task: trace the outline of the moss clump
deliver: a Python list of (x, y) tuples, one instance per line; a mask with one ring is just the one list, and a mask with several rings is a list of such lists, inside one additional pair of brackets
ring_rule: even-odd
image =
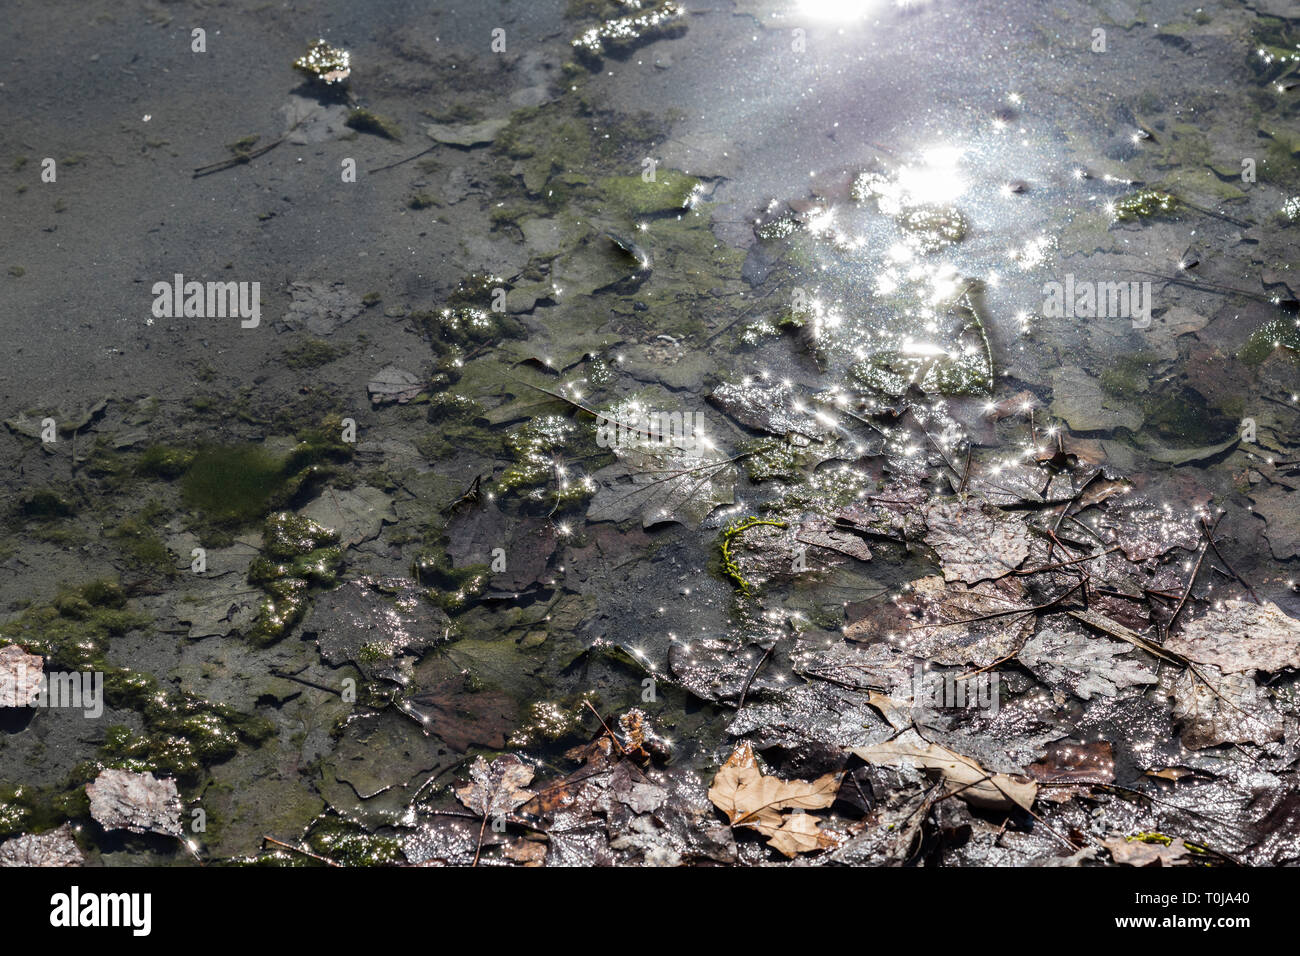
[(1300, 354), (1300, 321), (1289, 317), (1280, 317), (1266, 323), (1253, 333), (1239, 351), (1238, 356), (1242, 361), (1250, 365), (1259, 365), (1279, 349), (1286, 350), (1293, 362)]
[(245, 524), (264, 514), (276, 494), (282, 490), (286, 481), (285, 462), (255, 445), (238, 446), (214, 446), (199, 451), (183, 477), (182, 496), (186, 505), (201, 512), (209, 519), (218, 523)]
[(1170, 193), (1153, 189), (1144, 189), (1115, 201), (1112, 213), (1115, 222), (1129, 222), (1171, 213), (1176, 211), (1180, 204), (1178, 199)]
[(192, 782), (200, 778), (205, 767), (228, 760), (235, 755), (239, 742), (262, 743), (274, 734), (274, 727), (264, 718), (242, 714), (225, 705), (215, 704), (191, 694), (162, 691), (150, 676), (117, 669), (113, 675), (106, 675), (105, 691), (116, 708), (129, 698), (144, 719), (145, 731), (137, 734), (122, 726), (109, 727), (99, 756), (104, 766), (140, 772), (148, 771), (170, 774), (183, 781)]
[(795, 482), (804, 478), (804, 469), (823, 459), (827, 453), (825, 447), (818, 442), (801, 447), (786, 440), (759, 440), (747, 444), (741, 450), (745, 455), (744, 462), (750, 481), (757, 482), (776, 480)]
[[(47, 670), (94, 672), (103, 673), (106, 704), (115, 711), (134, 711), (141, 717), (142, 731), (136, 734), (121, 727), (109, 728), (98, 764), (84, 764), (74, 775), (73, 783), (84, 783), (104, 766), (171, 774), (187, 782), (199, 778), (204, 766), (232, 757), (238, 740), (262, 742), (274, 733), (269, 721), (206, 701), (194, 695), (165, 689), (153, 676), (111, 663), (106, 657), (112, 638), (149, 627), (150, 618), (129, 609), (126, 593), (115, 579), (96, 579), (74, 590), (63, 590), (51, 603), (30, 607), (8, 625), (0, 644), (13, 643), (46, 658)], [(50, 804), (64, 816), (84, 815), (85, 808), (76, 806), (85, 796), (79, 787), (71, 797), (63, 797)], [(0, 833), (3, 829), (7, 802), (0, 793)]]
[(421, 192), (410, 196), (406, 203), (407, 207), (414, 210), (420, 210), (432, 207), (438, 204), (437, 200), (427, 193)]
[(17, 513), (21, 518), (48, 521), (67, 517), (73, 514), (75, 509), (69, 500), (51, 489), (38, 489), (27, 494), (20, 499), (17, 506)]
[(675, 214), (689, 209), (695, 201), (701, 184), (697, 178), (672, 170), (658, 170), (653, 181), (647, 182), (639, 175), (606, 177), (597, 184), (607, 207), (633, 217)]
[(337, 533), (306, 518), (289, 512), (278, 512), (269, 517), (264, 525), (262, 554), (249, 565), (248, 580), (268, 593), (260, 608), (258, 617), (248, 635), (253, 642), (264, 646), (278, 641), (300, 620), (306, 609), (308, 596), (312, 587), (332, 587), (337, 584), (343, 561)]
[(349, 112), (345, 125), (359, 132), (375, 135), (395, 141), (400, 141), (401, 137), (400, 129), (395, 122), (388, 118), (372, 112), (363, 108), (355, 108)]
[(154, 528), (167, 510), (158, 502), (150, 502), (138, 515), (123, 520), (109, 531), (109, 536), (120, 541), (123, 549), (136, 563), (150, 570), (169, 576), (175, 573), (173, 557)]
[(420, 552), (413, 561), (412, 571), (417, 583), (426, 588), (425, 595), (450, 615), (466, 609), (474, 599), (485, 591), (490, 580), (491, 572), (489, 565), (472, 565), (461, 568), (453, 567), (449, 557), (440, 548)]
[(292, 345), (285, 350), (283, 360), (285, 365), (295, 370), (316, 369), (336, 360), (345, 354), (345, 350), (326, 341), (314, 339), (309, 339)]
[(505, 444), (514, 461), (501, 476), (497, 485), (503, 493), (515, 493), (533, 501), (553, 501), (562, 505), (583, 500), (595, 491), (582, 481), (569, 479), (561, 463), (561, 455), (579, 434), (577, 426), (560, 415), (547, 415), (532, 420), (506, 436)]
[(494, 458), (500, 450), (500, 436), (485, 425), (482, 419), (485, 410), (477, 401), (449, 392), (440, 392), (429, 397), (427, 420), (433, 427), (424, 430), (415, 443), (418, 450), (429, 460), (439, 460), (474, 452), (487, 458)]
[(102, 659), (112, 637), (148, 627), (150, 618), (127, 609), (125, 594), (116, 582), (98, 579), (74, 590), (62, 590), (51, 603), (32, 606), (7, 624), (0, 645), (14, 643), (46, 658), (46, 667), (50, 670), (85, 671), (103, 670), (108, 666)]
[(502, 313), (492, 312), (476, 307), (462, 305), (433, 311), (414, 312), (409, 316), (417, 330), (426, 336), (439, 356), (451, 356), (468, 347), (509, 337), (523, 337), (526, 331), (518, 321)]
[(337, 863), (348, 866), (375, 866), (396, 864), (406, 861), (397, 839), (371, 834), (357, 824), (334, 817), (330, 817), (316, 824), (308, 837), (309, 844), (313, 851)]

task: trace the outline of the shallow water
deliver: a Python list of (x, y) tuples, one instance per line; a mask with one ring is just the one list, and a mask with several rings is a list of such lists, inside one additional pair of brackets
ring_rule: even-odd
[[(1152, 511), (1118, 533), (1190, 540), (1147, 568), (1158, 591), (1196, 561), (1198, 509), (1217, 516), (1218, 572), (1202, 571), (1186, 614), (1244, 589), (1298, 617), (1295, 451), (1300, 388), (1291, 273), (1299, 180), (1288, 66), (1266, 57), (1300, 42), (1292, 4), (1032, 3), (734, 0), (693, 3), (665, 29), (594, 57), (571, 42), (622, 10), (612, 3), (322, 4), (309, 14), (237, 5), (197, 15), (156, 4), (16, 4), (4, 38), (6, 135), (0, 200), (7, 528), (0, 554), (1, 635), (62, 667), (111, 670), (105, 716), (9, 710), (0, 737), (0, 837), (87, 819), (84, 785), (103, 766), (170, 774), (209, 821), (188, 850), (173, 840), (89, 829), (81, 847), (94, 862), (255, 859), (267, 833), (361, 862), (468, 858), (429, 811), (458, 807), (452, 792), (478, 754), (523, 753), (545, 777), (570, 770), (564, 754), (632, 706), (649, 714), (672, 757), (657, 772), (710, 778), (741, 736), (755, 740), (786, 773), (823, 772), (822, 749), (878, 740), (884, 723), (789, 696), (810, 686), (803, 642), (827, 641), (938, 566), (925, 546), (871, 539), (871, 561), (828, 559), (809, 574), (783, 566), (806, 528), (902, 477), (1020, 500), (1053, 450), (1130, 482)], [(1139, 746), (1165, 732), (1169, 715), (1085, 711), (1078, 698), (998, 726), (1033, 759), (1059, 738), (1115, 741), (1120, 784), (1135, 786), (1155, 763)], [(184, 280), (259, 283), (259, 319), (157, 314), (154, 285)], [(623, 422), (632, 409), (702, 416), (709, 443), (687, 449), (609, 448), (592, 411)], [(1052, 315), (1051, 287), (1142, 281), (1150, 314)], [(290, 66), (317, 36), (352, 53), (347, 92), (315, 86)], [(305, 514), (337, 537), (300, 527), (278, 554), (263, 519), (281, 510)], [(1122, 211), (1145, 188), (1176, 196), (1176, 208)], [(746, 531), (727, 574), (728, 529), (752, 515), (776, 522)], [(607, 861), (577, 840), (552, 849), (565, 862)], [(97, 578), (121, 582), (120, 599), (74, 594)], [(153, 676), (163, 702), (137, 692), (122, 669)], [(362, 108), (400, 136), (343, 121)], [(1007, 671), (1013, 695), (1029, 700), (1033, 679)]]

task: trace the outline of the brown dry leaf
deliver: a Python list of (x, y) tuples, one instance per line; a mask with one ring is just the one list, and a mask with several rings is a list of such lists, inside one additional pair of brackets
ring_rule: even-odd
[(533, 780), (534, 769), (513, 755), (505, 755), (497, 758), (489, 765), (483, 757), (477, 757), (470, 771), (471, 784), (455, 789), (456, 797), (469, 809), (485, 817), (501, 816), (511, 812), (535, 796), (534, 792), (524, 788)]
[(1139, 839), (1127, 839), (1121, 836), (1113, 836), (1102, 841), (1102, 845), (1109, 850), (1115, 863), (1140, 867), (1155, 865), (1167, 866), (1176, 865), (1189, 852), (1181, 840), (1175, 840), (1168, 844), (1147, 842)]
[(894, 739), (866, 747), (848, 748), (851, 752), (872, 765), (890, 767), (910, 767), (939, 770), (948, 784), (952, 785), (957, 796), (974, 805), (997, 809), (1011, 809), (1014, 804), (1029, 810), (1037, 796), (1038, 784), (1029, 778), (989, 772), (972, 759), (925, 740), (914, 731), (907, 731)]
[(526, 867), (537, 867), (543, 865), (547, 851), (546, 845), (538, 841), (526, 839), (519, 839), (505, 845), (503, 852), (507, 858), (521, 863)]
[(797, 821), (791, 818), (807, 814), (781, 814), (781, 810), (807, 810), (827, 808), (834, 802), (842, 774), (828, 773), (812, 781), (788, 781), (761, 773), (749, 742), (741, 742), (716, 775), (708, 793), (709, 800), (726, 814), (732, 825), (753, 827), (768, 837), (769, 844), (788, 856), (833, 845), (833, 839), (819, 830), (815, 817)]
[(757, 827), (767, 838), (770, 845), (786, 856), (792, 858), (798, 854), (826, 849), (836, 846), (839, 842), (830, 834), (820, 829), (817, 819), (810, 814), (799, 812), (793, 812), (784, 817), (781, 826), (773, 830), (762, 826)]
[(1181, 654), (1198, 663), (1214, 665), (1226, 673), (1254, 674), (1257, 670), (1273, 673), (1283, 669), (1300, 667), (1300, 620), (1293, 619), (1271, 602), (1260, 605), (1245, 601), (1227, 600), (1218, 603), (1202, 617), (1188, 622), (1165, 643), (1166, 650)]

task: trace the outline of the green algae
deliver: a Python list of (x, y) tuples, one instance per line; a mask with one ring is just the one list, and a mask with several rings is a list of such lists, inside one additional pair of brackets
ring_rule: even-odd
[(135, 471), (141, 475), (171, 480), (179, 477), (185, 473), (193, 462), (196, 454), (193, 450), (159, 444), (151, 446), (142, 453), (135, 464)]
[(347, 350), (326, 341), (315, 339), (308, 339), (292, 345), (285, 350), (283, 360), (287, 367), (297, 370), (306, 370), (317, 369), (338, 359), (345, 355)]
[(1135, 399), (1147, 390), (1152, 374), (1152, 365), (1158, 360), (1154, 353), (1144, 352), (1127, 353), (1116, 356), (1112, 365), (1101, 373), (1099, 380), (1103, 388), (1115, 396), (1125, 399)]
[(272, 501), (283, 489), (286, 481), (285, 462), (256, 445), (209, 447), (198, 452), (183, 477), (182, 498), (186, 505), (203, 513), (205, 517), (217, 523), (245, 524), (259, 517), (270, 507)]
[(1179, 200), (1170, 193), (1155, 189), (1143, 189), (1115, 201), (1112, 205), (1112, 214), (1114, 222), (1132, 222), (1176, 212), (1181, 204)]
[(743, 575), (733, 552), (738, 537), (745, 532), (757, 526), (770, 526), (782, 529), (788, 528), (788, 523), (755, 516), (751, 516), (741, 521), (734, 522), (721, 533), (719, 540), (723, 574), (734, 582), (743, 595), (748, 596), (752, 595), (752, 585)]
[(439, 392), (429, 397), (427, 412), (427, 420), (429, 425), (415, 442), (416, 447), (425, 458), (432, 461), (442, 460), (470, 452), (492, 459), (499, 453), (501, 446), (500, 435), (485, 427), (484, 419), (485, 411), (481, 404), (464, 396), (449, 392)]
[(598, 708), (599, 696), (593, 689), (560, 698), (534, 701), (529, 705), (527, 721), (512, 733), (507, 743), (512, 747), (530, 747), (546, 744), (554, 744), (572, 736), (586, 733), (585, 723), (594, 708)]
[(696, 202), (702, 184), (698, 178), (674, 170), (662, 169), (656, 171), (653, 180), (647, 181), (640, 175), (611, 176), (598, 180), (597, 187), (608, 208), (629, 217), (642, 217), (674, 214), (686, 211)]
[(216, 527), (242, 526), (257, 520), (274, 508), (284, 506), (313, 482), (324, 480), (334, 474), (328, 463), (349, 459), (353, 449), (341, 439), (341, 419), (330, 415), (320, 426), (303, 429), (299, 434), (303, 439), (283, 457), (272, 454), (257, 444), (208, 446), (198, 450), (182, 478), (182, 500), (186, 506), (198, 512), (204, 521)]
[(154, 529), (165, 515), (167, 510), (160, 502), (152, 501), (133, 517), (125, 518), (107, 532), (107, 536), (119, 541), (124, 552), (137, 566), (168, 576), (175, 574), (174, 559), (158, 534)]
[(308, 595), (313, 587), (328, 588), (336, 585), (343, 561), (337, 533), (307, 518), (288, 512), (278, 512), (269, 516), (264, 524), (262, 553), (249, 566), (248, 581), (268, 593), (260, 605), (258, 617), (245, 637), (261, 647), (282, 639), (306, 612)]
[(417, 330), (427, 338), (437, 354), (447, 359), (463, 361), (464, 349), (510, 337), (524, 337), (524, 327), (516, 320), (505, 314), (465, 305), (432, 310), (412, 312), (409, 318)]
[(478, 564), (457, 568), (452, 565), (450, 557), (440, 548), (423, 549), (416, 556), (412, 565), (412, 575), (418, 584), (425, 588), (426, 597), (449, 614), (456, 614), (468, 609), (475, 599), (486, 591), (491, 577), (491, 568), (485, 564)]
[(625, 55), (643, 44), (660, 39), (678, 36), (685, 32), (685, 10), (674, 0), (660, 0), (651, 6), (639, 4), (623, 8), (624, 15), (613, 17), (578, 34), (570, 43), (577, 58), (593, 69), (598, 68), (603, 57), (607, 55)]
[(515, 494), (532, 501), (552, 501), (559, 507), (586, 500), (596, 490), (583, 481), (569, 480), (563, 458), (565, 452), (572, 452), (579, 433), (578, 425), (559, 415), (545, 415), (537, 417), (511, 432), (505, 438), (506, 449), (514, 460), (506, 469), (497, 482), (502, 494)]
[(75, 772), (73, 783), (82, 782), (103, 766), (171, 774), (183, 780), (197, 780), (205, 766), (232, 757), (238, 741), (262, 742), (272, 734), (272, 727), (263, 718), (242, 714), (231, 708), (162, 686), (155, 677), (113, 663), (108, 659), (112, 638), (151, 627), (151, 618), (131, 609), (123, 586), (115, 579), (94, 579), (75, 589), (64, 589), (49, 603), (30, 607), (8, 624), (0, 644), (14, 644), (45, 658), (48, 670), (103, 674), (106, 705), (116, 711), (135, 711), (143, 724), (142, 731), (109, 728), (97, 765)]
[(333, 816), (323, 818), (312, 826), (307, 842), (314, 852), (339, 864), (347, 866), (378, 866), (403, 863), (406, 859), (396, 838), (372, 834), (359, 824)]
[(349, 112), (345, 125), (354, 130), (394, 141), (401, 141), (401, 130), (394, 121), (364, 108), (355, 108)]
[(1295, 318), (1279, 317), (1268, 322), (1252, 333), (1238, 353), (1239, 360), (1249, 365), (1256, 366), (1262, 363), (1276, 351), (1283, 349), (1293, 362), (1300, 354), (1300, 325)]
[(76, 510), (67, 496), (48, 488), (32, 491), (20, 498), (16, 508), (17, 515), (24, 519), (33, 519), (41, 521), (48, 521), (71, 516)]

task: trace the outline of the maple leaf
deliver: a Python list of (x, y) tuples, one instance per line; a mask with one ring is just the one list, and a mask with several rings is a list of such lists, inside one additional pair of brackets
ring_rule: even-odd
[(782, 814), (782, 810), (810, 810), (827, 808), (835, 801), (842, 773), (828, 773), (812, 781), (796, 780), (789, 781), (761, 773), (749, 742), (741, 742), (716, 775), (708, 793), (709, 800), (725, 813), (733, 826), (746, 826), (757, 830), (768, 838), (769, 844), (788, 857), (834, 845), (834, 837), (820, 830), (816, 818), (803, 813)]
[(471, 783), (455, 790), (457, 798), (468, 808), (486, 818), (505, 815), (527, 802), (536, 794), (524, 788), (533, 780), (534, 769), (512, 754), (496, 758), (490, 765), (482, 756), (477, 757), (470, 771)]

